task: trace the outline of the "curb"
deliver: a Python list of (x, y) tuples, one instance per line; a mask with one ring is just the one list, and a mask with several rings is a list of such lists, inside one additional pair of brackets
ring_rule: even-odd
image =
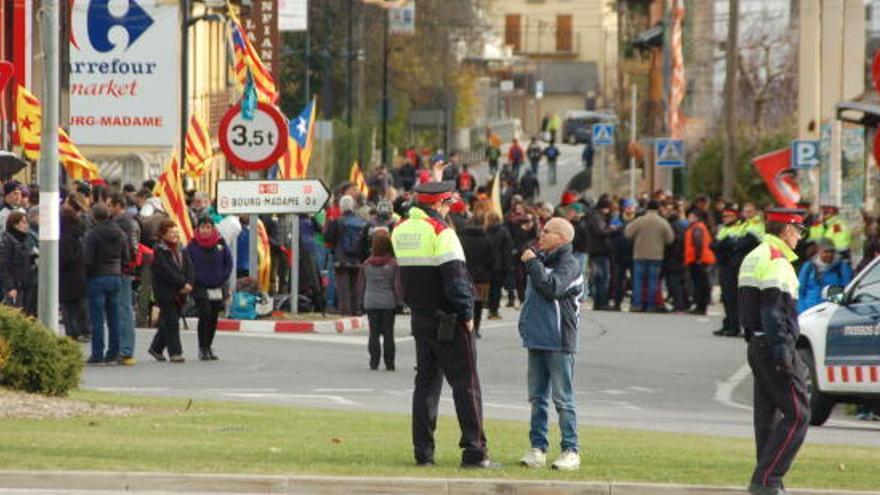
[[(123, 492), (211, 493), (328, 494), (460, 494), (481, 495), (496, 494), (519, 495), (531, 494), (640, 495), (725, 495), (746, 493), (744, 488), (728, 487), (638, 483), (538, 481), (485, 479), (332, 477), (322, 476), (272, 476), (217, 474), (188, 474), (128, 472), (36, 471), (0, 471), (0, 487), (14, 489), (109, 490)], [(850, 495), (878, 495), (880, 492), (798, 489), (787, 490), (793, 494)]]
[[(312, 321), (302, 320), (248, 320), (218, 319), (217, 331), (229, 332), (269, 334), (274, 333), (317, 333), (322, 334), (361, 333), (368, 328), (366, 317), (361, 316), (331, 320)], [(197, 328), (198, 318), (185, 318), (189, 328)]]

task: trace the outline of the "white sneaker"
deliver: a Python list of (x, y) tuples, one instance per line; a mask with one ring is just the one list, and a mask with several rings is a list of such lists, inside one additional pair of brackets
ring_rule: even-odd
[(580, 457), (579, 453), (573, 450), (564, 450), (552, 465), (552, 469), (564, 471), (570, 471), (579, 469), (580, 465)]
[(530, 468), (540, 468), (546, 466), (546, 453), (538, 448), (533, 448), (520, 460), (520, 464), (525, 467)]

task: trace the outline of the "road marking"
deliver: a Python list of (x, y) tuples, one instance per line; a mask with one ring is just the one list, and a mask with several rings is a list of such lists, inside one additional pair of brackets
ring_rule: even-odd
[(375, 390), (371, 388), (316, 388), (312, 391), (319, 393), (373, 393)]
[(356, 407), (362, 407), (362, 404), (341, 396), (320, 394), (296, 394), (274, 393), (228, 393), (223, 395), (230, 397), (246, 398), (269, 399), (300, 400), (326, 400), (335, 404)]
[[(266, 339), (273, 339), (293, 341), (302, 341), (324, 343), (360, 346), (365, 346), (368, 341), (368, 335), (351, 335), (304, 333), (299, 334), (293, 333), (254, 334), (230, 332), (222, 335), (232, 337), (242, 337)], [(413, 336), (395, 337), (395, 343), (404, 343), (413, 340)]]
[(630, 392), (622, 390), (613, 389), (610, 389), (606, 390), (602, 390), (597, 392), (600, 393), (614, 396), (625, 395), (630, 393)]
[(631, 387), (626, 387), (630, 390), (637, 392), (649, 393), (652, 394), (658, 392), (658, 390), (650, 388), (637, 386), (629, 386)]
[(732, 398), (733, 392), (751, 372), (750, 366), (746, 363), (725, 381), (716, 383), (716, 391), (714, 396), (714, 400), (726, 406), (738, 409), (751, 411), (753, 407), (735, 402)]

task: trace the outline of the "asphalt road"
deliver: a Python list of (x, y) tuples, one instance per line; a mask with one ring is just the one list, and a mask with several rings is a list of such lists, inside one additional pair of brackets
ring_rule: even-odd
[[(582, 311), (581, 347), (576, 370), (576, 392), (581, 424), (752, 437), (751, 376), (745, 362), (745, 344), (742, 340), (712, 337), (711, 332), (720, 326), (719, 307), (713, 306), (708, 317)], [(215, 346), (220, 362), (196, 362), (196, 332), (184, 332), (184, 350), (190, 361), (182, 365), (154, 362), (145, 352), (152, 330), (139, 330), (136, 367), (87, 367), (83, 385), (95, 389), (196, 398), (248, 401), (310, 407), (409, 413), (414, 373), (414, 345), (408, 331), (408, 317), (397, 317), (397, 372), (369, 371), (365, 335), (253, 335), (219, 334)], [(505, 309), (502, 321), (484, 322), (484, 338), (478, 342), (478, 361), (486, 417), (529, 420), (526, 386), (526, 357), (516, 329), (517, 310)], [(880, 423), (864, 423), (844, 417), (840, 406), (827, 426), (810, 429), (807, 442), (880, 446)], [(566, 181), (580, 169), (580, 147), (562, 145), (558, 186), (544, 188), (542, 196), (556, 204)], [(444, 388), (440, 412), (454, 415), (449, 387)], [(544, 180), (546, 171), (542, 165), (539, 176)]]
[[(741, 340), (712, 337), (710, 332), (717, 327), (720, 318), (583, 311), (580, 348), (576, 373), (576, 394), (582, 424), (751, 437), (751, 381), (745, 365), (745, 345)], [(408, 317), (397, 318), (397, 371), (369, 371), (365, 335), (289, 335), (219, 334), (214, 348), (222, 360), (215, 362), (195, 361), (196, 332), (183, 332), (184, 348), (189, 361), (183, 364), (157, 363), (144, 352), (153, 330), (138, 330), (137, 366), (88, 367), (84, 375), (84, 387), (104, 390), (196, 398), (249, 401), (296, 406), (409, 413), (414, 371), (414, 345), (408, 334)], [(526, 357), (516, 329), (517, 310), (507, 309), (503, 320), (487, 322), (477, 348), (486, 417), (525, 420), (530, 416), (526, 390)], [(880, 423), (865, 423), (845, 418), (839, 413), (827, 426), (810, 430), (808, 442), (880, 446)], [(450, 391), (446, 386), (441, 402), (442, 414), (454, 414)]]

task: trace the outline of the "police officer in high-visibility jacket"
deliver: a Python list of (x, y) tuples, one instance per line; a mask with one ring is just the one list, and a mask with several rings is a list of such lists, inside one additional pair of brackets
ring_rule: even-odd
[(766, 212), (766, 234), (761, 244), (749, 253), (743, 261), (738, 277), (740, 319), (745, 331), (748, 343), (748, 361), (754, 377), (754, 426), (758, 461), (748, 491), (753, 494), (784, 494), (783, 478), (793, 461), (806, 435), (809, 422), (809, 409), (807, 391), (804, 379), (805, 368), (797, 355), (795, 346), (799, 333), (796, 305), (799, 281), (791, 263), (796, 257), (793, 250), (800, 238), (803, 220), (803, 210), (773, 209)]
[(846, 259), (850, 259), (850, 247), (852, 240), (851, 230), (843, 219), (839, 215), (839, 208), (835, 205), (826, 204), (822, 206), (823, 222), (819, 225), (811, 228), (811, 240), (817, 241), (822, 238), (829, 239), (834, 245), (835, 250), (839, 253)]
[(463, 449), (461, 465), (467, 468), (490, 468), (498, 466), (489, 461), (486, 438), (483, 429), (481, 390), (476, 365), (475, 343), (473, 331), (473, 286), (465, 264), (464, 252), (455, 231), (444, 222), (453, 199), (454, 183), (448, 182), (428, 182), (416, 187), (415, 203), (409, 210), (406, 218), (393, 229), (392, 242), (400, 269), (405, 301), (411, 310), (411, 329), (415, 340), (417, 365), (412, 410), (412, 433), (415, 461), (420, 465), (434, 465), (434, 435), (437, 419), (439, 398), (444, 376), (451, 386), (461, 432), (459, 446)]
[(741, 221), (737, 206), (733, 203), (726, 203), (722, 211), (722, 225), (716, 235), (711, 247), (716, 256), (719, 273), (719, 283), (721, 290), (721, 298), (725, 313), (721, 328), (712, 333), (717, 336), (726, 336), (735, 337), (740, 335), (740, 326), (737, 307), (738, 288), (737, 279), (739, 268), (745, 253), (741, 254), (740, 243), (745, 233), (745, 224)]

